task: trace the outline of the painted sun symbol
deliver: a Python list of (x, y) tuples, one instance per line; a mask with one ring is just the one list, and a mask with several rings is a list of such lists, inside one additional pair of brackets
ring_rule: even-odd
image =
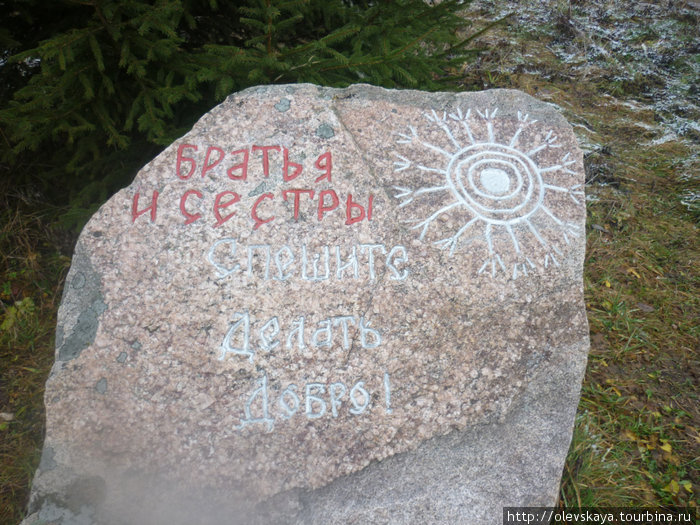
[[(552, 225), (567, 245), (571, 242), (569, 236), (580, 236), (581, 227), (556, 216), (546, 203), (548, 191), (568, 195), (578, 207), (585, 195), (581, 184), (565, 187), (553, 184), (549, 179), (559, 174), (576, 175), (570, 168), (576, 161), (569, 152), (564, 154), (559, 161), (543, 168), (537, 160), (541, 151), (562, 148), (552, 130), (546, 133), (539, 144), (520, 146), (523, 131), (536, 122), (518, 111), (517, 129), (502, 142), (498, 142), (495, 127), (497, 109), (474, 112), (485, 125), (485, 138), (478, 137), (474, 130), (484, 127), (470, 127), (472, 109), (439, 115), (435, 110), (424, 115), (433, 127), (440, 128), (451, 145), (446, 149), (421, 138), (415, 127), (409, 125), (406, 133), (398, 133), (397, 143), (414, 149), (420, 146), (434, 153), (438, 167), (425, 166), (397, 153), (393, 171), (417, 170), (438, 180), (413, 188), (394, 186), (400, 208), (421, 200), (421, 196), (445, 193), (447, 203), (423, 219), (409, 220), (413, 229), (420, 230), (420, 240), (424, 239), (429, 228), (442, 215), (460, 209), (467, 212), (468, 219), (454, 234), (433, 242), (452, 256), (460, 244), (467, 245), (477, 239), (483, 239), (488, 253), (477, 273), (490, 273), (492, 277), (501, 272), (515, 279), (535, 269), (535, 256), (526, 252), (523, 232), (529, 233), (544, 254), (541, 265), (545, 268), (559, 265), (563, 255), (556, 242), (542, 233), (538, 225), (545, 221)], [(494, 242), (495, 237), (510, 239), (512, 250)]]

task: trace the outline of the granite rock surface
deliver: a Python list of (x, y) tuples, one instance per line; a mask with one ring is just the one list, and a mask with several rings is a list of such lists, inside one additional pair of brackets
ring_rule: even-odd
[(500, 523), (501, 506), (553, 505), (571, 434), (589, 344), (582, 283), (585, 234), (582, 155), (569, 125), (554, 109), (518, 91), (502, 90), (459, 94), (394, 91), (359, 84), (343, 90), (306, 85), (256, 87), (231, 96), (139, 172), (132, 184), (110, 199), (87, 224), (78, 241), (58, 317), (55, 364), (46, 386), (47, 436), (26, 522), (73, 523)]

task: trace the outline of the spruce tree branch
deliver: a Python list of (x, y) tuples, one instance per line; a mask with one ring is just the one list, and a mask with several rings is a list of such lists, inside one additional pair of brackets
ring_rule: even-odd
[(297, 70), (302, 69), (309, 66), (313, 66), (322, 62), (322, 60), (318, 60), (314, 61), (316, 55), (311, 55), (306, 63), (290, 67), (288, 71), (283, 72), (274, 78), (274, 82), (278, 82), (283, 78), (285, 74)]
[[(286, 58), (305, 51), (317, 44), (317, 41), (313, 41), (298, 47), (296, 47), (284, 53), (280, 53), (280, 58)], [(338, 38), (339, 39), (344, 37), (344, 36), (359, 32), (361, 28), (356, 27), (354, 28), (350, 28), (344, 31), (332, 33), (321, 39), (321, 41), (330, 37)]]
[(2, 136), (2, 137), (10, 150), (12, 149), (12, 146), (9, 140), (2, 127), (0, 127), (0, 133)]
[(116, 43), (116, 39), (112, 33), (111, 28), (109, 24), (101, 10), (99, 6), (96, 2), (93, 3), (95, 11), (103, 26), (110, 36)]
[(9, 57), (8, 56), (7, 62), (18, 63), (37, 54), (44, 59), (43, 53), (39, 50), (44, 49), (58, 50), (61, 51), (69, 48), (73, 44), (83, 39), (87, 38), (92, 34), (97, 33), (103, 29), (101, 27), (97, 27), (88, 30), (84, 28), (81, 32), (76, 32), (74, 37), (66, 41), (64, 41), (59, 45), (52, 41), (50, 46), (43, 44), (40, 46), (17, 54)]
[(497, 25), (502, 23), (512, 16), (515, 12), (512, 12), (495, 21), (488, 24), (477, 32), (470, 35), (466, 38), (453, 46), (449, 47), (445, 52), (434, 55), (437, 57), (441, 58), (454, 51), (460, 49)]
[(351, 63), (330, 67), (320, 69), (321, 72), (363, 66), (374, 65), (387, 62), (389, 60), (404, 53), (404, 52), (422, 41), (439, 28), (436, 27), (431, 29), (396, 51), (388, 55), (385, 55), (377, 59), (364, 62)]
[(270, 12), (270, 6), (271, 8), (270, 0), (266, 0), (267, 14), (267, 21), (268, 25), (267, 32), (267, 55), (270, 56), (272, 55), (272, 18)]

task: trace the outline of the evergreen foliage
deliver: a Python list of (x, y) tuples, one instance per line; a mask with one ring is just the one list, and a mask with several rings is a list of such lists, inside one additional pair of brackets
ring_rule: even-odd
[(447, 0), (430, 7), (422, 0), (250, 0), (232, 2), (205, 0), (0, 0), (0, 11), (8, 14), (0, 29), (3, 56), (0, 60), (0, 150), (3, 166), (18, 183), (39, 184), (59, 202), (68, 202), (79, 218), (129, 181), (139, 167), (166, 145), (187, 131), (196, 119), (232, 92), (257, 84), (308, 82), (339, 87), (360, 81), (388, 87), (408, 87), (433, 90), (447, 87), (445, 81), (476, 51), (467, 48), (473, 36), (463, 36), (468, 23), (460, 13), (469, 1)]

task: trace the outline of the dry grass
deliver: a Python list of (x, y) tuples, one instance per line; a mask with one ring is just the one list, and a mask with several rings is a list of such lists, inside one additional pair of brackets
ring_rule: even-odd
[(696, 173), (700, 167), (685, 145), (667, 143), (658, 147), (642, 149), (633, 144), (617, 144), (621, 153), (611, 169), (626, 173), (629, 180), (622, 180), (618, 188), (608, 186), (591, 191), (599, 199), (590, 203), (585, 292), (591, 330), (591, 351), (578, 417), (576, 435), (570, 452), (562, 490), (562, 501), (568, 505), (583, 497), (587, 504), (614, 505), (695, 506), (700, 485), (697, 458), (700, 424), (698, 335), (698, 296), (700, 248), (697, 242), (697, 220), (680, 202), (679, 195), (686, 187), (673, 168), (681, 160), (690, 161)]
[[(587, 252), (585, 270), (585, 297), (591, 333), (591, 351), (573, 438), (562, 480), (559, 504), (563, 506), (669, 506), (698, 507), (700, 488), (699, 448), (700, 442), (700, 285), (700, 246), (697, 227), (700, 220), (700, 165), (698, 137), (663, 136), (659, 112), (645, 103), (648, 85), (628, 79), (611, 80), (611, 69), (573, 59), (564, 63), (553, 50), (558, 46), (585, 54), (594, 36), (570, 30), (566, 12), (560, 10), (549, 25), (522, 27), (514, 20), (510, 27), (488, 36), (491, 51), (464, 75), (466, 88), (500, 87), (516, 88), (558, 106), (574, 127), (581, 143), (589, 150), (585, 160), (587, 172)], [(615, 61), (614, 52), (606, 60)]]
[(43, 395), (44, 385), (53, 361), (53, 342), (56, 314), (64, 275), (70, 260), (60, 255), (56, 246), (56, 239), (37, 210), (46, 207), (25, 195), (9, 192), (1, 192), (4, 196), (0, 205), (0, 524), (17, 524), (24, 513), (31, 481), (39, 461), (44, 427)]

